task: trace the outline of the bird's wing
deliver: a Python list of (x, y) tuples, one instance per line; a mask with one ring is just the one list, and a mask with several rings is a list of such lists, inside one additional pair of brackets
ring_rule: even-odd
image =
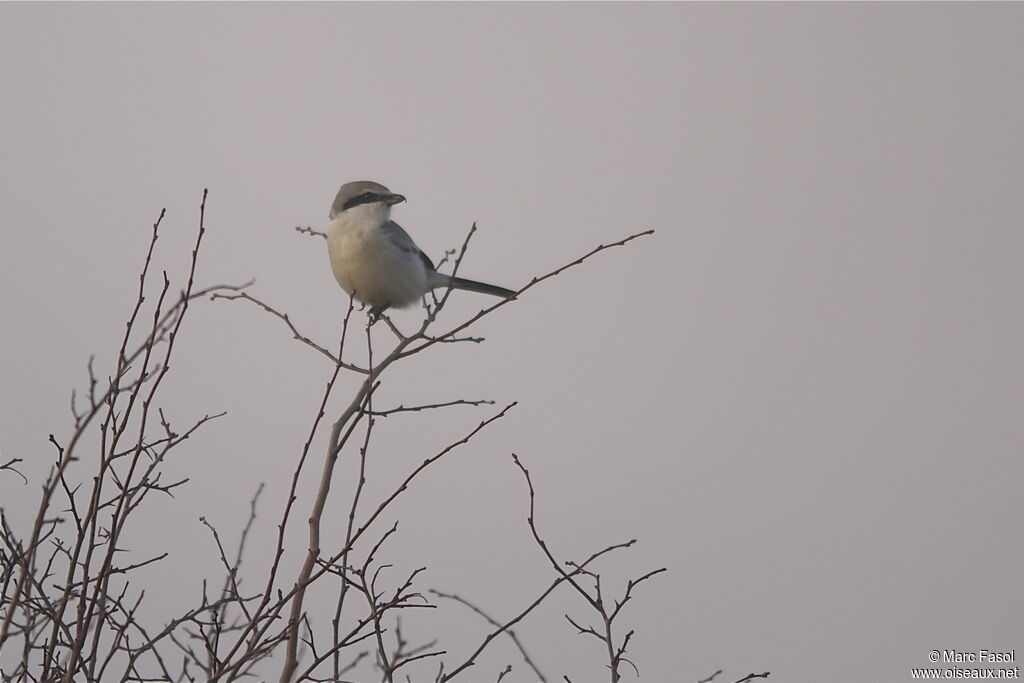
[(422, 261), (429, 272), (437, 270), (430, 259), (415, 243), (409, 234), (399, 225), (395, 222), (390, 220), (382, 225), (381, 229), (391, 242), (395, 246), (401, 250), (413, 254), (417, 254)]

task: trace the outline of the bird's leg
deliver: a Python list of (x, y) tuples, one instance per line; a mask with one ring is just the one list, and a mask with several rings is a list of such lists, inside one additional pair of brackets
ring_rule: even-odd
[(371, 307), (368, 314), (369, 320), (369, 325), (371, 326), (381, 319), (385, 310), (387, 309), (387, 305), (383, 307)]

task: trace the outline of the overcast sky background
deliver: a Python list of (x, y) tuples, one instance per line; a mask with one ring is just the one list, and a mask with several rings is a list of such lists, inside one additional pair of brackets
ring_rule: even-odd
[[(289, 313), (307, 335), (332, 346), (347, 301), (331, 275), (324, 242), (294, 233), (296, 224), (324, 228), (332, 198), (343, 181), (372, 178), (409, 197), (393, 214), (435, 260), (479, 223), (463, 275), (515, 287), (602, 244), (651, 227), (656, 235), (615, 250), (532, 291), (478, 326), (486, 344), (444, 346), (395, 368), (378, 394), (378, 405), (483, 398), (520, 405), (411, 488), (391, 518), (403, 521), (384, 558), (402, 572), (428, 565), (421, 586), (460, 592), (499, 617), (531, 602), (552, 575), (524, 525), (528, 499), (512, 451), (530, 467), (538, 490), (538, 524), (554, 550), (567, 560), (634, 536), (639, 545), (604, 564), (610, 583), (665, 565), (670, 571), (641, 587), (621, 619), (636, 632), (630, 650), (644, 681), (695, 681), (722, 667), (734, 678), (769, 669), (778, 681), (905, 681), (933, 649), (1024, 651), (1022, 452), (1024, 445), (1024, 8), (1023, 4), (1, 4), (0, 9), (0, 451), (23, 459), (33, 485), (0, 476), (4, 508), (24, 533), (53, 452), (46, 435), (69, 433), (69, 390), (83, 387), (88, 356), (108, 372), (131, 302), (151, 223), (167, 207), (158, 262), (182, 283), (203, 187), (211, 191), (199, 284), (255, 282), (251, 292)], [(229, 412), (180, 449), (167, 474), (193, 477), (175, 500), (153, 500), (146, 526), (130, 530), (133, 550), (173, 552), (171, 559), (142, 571), (154, 624), (170, 616), (216, 572), (216, 549), (197, 519), (203, 513), (229, 538), (240, 530), (255, 487), (267, 483), (246, 568), (253, 586), (263, 579), (288, 481), (331, 368), (274, 320), (241, 302), (197, 305), (183, 335), (163, 407), (183, 425), (209, 412)], [(495, 412), (487, 407), (391, 418), (378, 425), (371, 465), (371, 491), (379, 494), (417, 463)], [(603, 680), (602, 650), (572, 631), (561, 614), (589, 617), (568, 592), (521, 627), (524, 643), (551, 679)], [(455, 660), (486, 628), (472, 614), (450, 607), (409, 621), (414, 639), (439, 638)], [(493, 680), (505, 661), (515, 666), (507, 681), (530, 681), (529, 672), (505, 643), (469, 680)], [(342, 533), (344, 483), (324, 519), (329, 540)], [(287, 577), (303, 554), (305, 525), (295, 522)], [(302, 520), (319, 475), (320, 448), (303, 484)], [(457, 292), (454, 312), (470, 315), (490, 300)], [(394, 317), (410, 329), (421, 315), (414, 309)], [(351, 482), (351, 452), (335, 475)], [(337, 413), (356, 379), (330, 405)]]

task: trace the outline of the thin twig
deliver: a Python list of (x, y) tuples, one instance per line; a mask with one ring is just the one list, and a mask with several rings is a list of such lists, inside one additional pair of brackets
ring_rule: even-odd
[(316, 230), (308, 226), (297, 226), (293, 229), (302, 234), (306, 234), (312, 236), (318, 236), (322, 238), (326, 239), (327, 237), (326, 233)]
[(470, 400), (460, 399), (441, 403), (413, 406), (408, 406), (400, 405), (395, 408), (379, 411), (373, 411), (368, 413), (374, 417), (387, 417), (397, 413), (408, 412), (418, 412), (428, 410), (461, 405), (470, 406), (494, 405), (494, 400)]
[[(480, 616), (493, 626), (501, 628), (502, 624), (475, 605), (467, 600), (457, 595), (444, 593), (434, 589), (430, 589), (429, 592), (439, 597), (452, 600), (462, 604)], [(547, 679), (535, 664), (529, 656), (514, 630), (510, 628), (502, 629), (511, 639), (519, 651), (524, 661), (533, 671), (538, 680), (542, 683), (547, 683)], [(511, 671), (511, 665), (505, 672)], [(498, 680), (500, 681), (504, 674)]]
[(294, 339), (300, 341), (329, 359), (335, 364), (352, 371), (364, 374), (368, 372), (365, 368), (343, 362), (329, 351), (301, 333), (291, 320), (288, 314), (280, 312), (272, 306), (253, 296), (244, 291), (231, 294), (214, 294), (211, 298), (215, 300), (219, 299), (228, 301), (239, 300), (248, 301), (281, 320), (291, 331)]
[(26, 485), (29, 483), (27, 478), (18, 470), (13, 465), (24, 461), (20, 458), (12, 458), (0, 466), (0, 470), (6, 470), (11, 471), (18, 475), (23, 480)]
[(751, 673), (741, 679), (734, 682), (736, 683), (746, 683), (749, 681), (756, 679), (765, 679), (770, 676), (770, 672), (767, 671), (760, 674), (755, 673)]

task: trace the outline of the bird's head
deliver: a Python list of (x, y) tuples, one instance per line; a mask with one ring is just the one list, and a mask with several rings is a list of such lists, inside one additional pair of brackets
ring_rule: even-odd
[(332, 221), (344, 212), (356, 210), (361, 211), (381, 212), (386, 219), (390, 214), (390, 207), (401, 202), (405, 201), (405, 197), (399, 194), (392, 193), (385, 185), (371, 181), (356, 181), (347, 183), (341, 186), (332, 205), (329, 216)]

